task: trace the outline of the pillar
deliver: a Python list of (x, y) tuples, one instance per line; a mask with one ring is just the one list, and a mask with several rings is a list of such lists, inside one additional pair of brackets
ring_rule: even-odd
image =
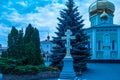
[(93, 29), (92, 34), (92, 59), (96, 59), (96, 46), (97, 48), (96, 43), (96, 31), (97, 30)]

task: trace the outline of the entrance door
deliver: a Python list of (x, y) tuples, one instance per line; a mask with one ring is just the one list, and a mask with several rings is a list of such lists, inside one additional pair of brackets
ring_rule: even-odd
[(104, 59), (109, 59), (110, 58), (109, 51), (110, 50), (104, 50)]

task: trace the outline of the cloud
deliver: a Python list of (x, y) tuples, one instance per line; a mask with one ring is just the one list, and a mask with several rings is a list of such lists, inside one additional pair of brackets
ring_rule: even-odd
[(7, 25), (1, 23), (0, 26), (0, 44), (1, 42), (3, 46), (7, 46), (7, 34), (9, 34), (10, 30), (9, 26), (8, 28)]
[[(27, 26), (30, 22), (33, 26), (38, 28), (40, 32), (41, 36), (42, 34), (41, 39), (45, 39), (48, 34), (48, 32), (52, 35), (54, 35), (54, 31), (56, 30), (57, 22), (58, 24), (57, 18), (59, 15), (59, 10), (63, 8), (65, 6), (62, 4), (57, 3), (55, 4), (51, 4), (47, 5), (44, 7), (37, 7), (34, 9), (38, 12), (34, 13), (21, 14), (14, 8), (8, 8), (8, 9), (13, 11), (9, 14), (6, 12), (2, 13), (5, 14), (1, 17), (3, 18), (7, 18), (5, 19), (10, 22), (12, 26), (14, 26), (18, 28), (22, 27), (23, 28), (25, 29), (26, 26), (27, 28)], [(5, 34), (4, 35), (4, 36), (8, 34), (7, 33)], [(3, 26), (2, 24), (1, 26)]]
[(10, 28), (6, 25), (1, 23), (0, 26), (0, 36), (6, 36), (4, 37), (8, 36), (5, 34), (8, 34), (10, 30)]
[(19, 2), (16, 3), (22, 6), (27, 7), (27, 4), (23, 1)]
[(21, 15), (16, 11), (12, 12), (11, 14), (5, 16), (8, 18), (6, 19), (14, 23), (18, 23), (22, 21), (23, 20), (23, 16)]
[(120, 3), (119, 5), (120, 1), (120, 0), (111, 0), (112, 4), (113, 2), (115, 6), (114, 19), (114, 23), (116, 24), (120, 24), (120, 19), (119, 21), (120, 17), (120, 8), (119, 10), (120, 6)]
[[(17, 1), (17, 0), (12, 1), (12, 0), (7, 1), (9, 2), (3, 3), (5, 5), (0, 4), (1, 5), (2, 5), (0, 12), (0, 23), (1, 21), (0, 28), (0, 41), (4, 39), (6, 40), (3, 41), (5, 44), (5, 41), (7, 42), (7, 36), (10, 31), (11, 26), (14, 26), (18, 28), (18, 29), (23, 28), (25, 29), (30, 22), (33, 26), (38, 28), (40, 32), (41, 41), (42, 40), (44, 40), (48, 34), (49, 32), (50, 36), (55, 36), (54, 32), (56, 31), (57, 24), (58, 22), (57, 17), (59, 17), (59, 11), (64, 8), (65, 8), (65, 5), (64, 5), (67, 0), (35, 0), (36, 1), (28, 0), (27, 1), (21, 0)], [(81, 18), (85, 20), (84, 22), (85, 26), (83, 27), (90, 27), (89, 16), (88, 10), (90, 5), (97, 0), (74, 0), (76, 4), (78, 7), (80, 14), (80, 15), (84, 16)], [(119, 10), (120, 3), (119, 5), (120, 1), (118, 0), (109, 0), (115, 4), (116, 8), (114, 19), (115, 24), (120, 24), (120, 8)]]

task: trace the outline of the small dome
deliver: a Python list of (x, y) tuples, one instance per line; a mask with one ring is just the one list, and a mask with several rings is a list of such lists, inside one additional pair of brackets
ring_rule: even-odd
[(96, 1), (92, 4), (91, 4), (89, 8), (89, 12), (91, 16), (97, 13), (102, 13), (104, 11), (102, 10), (107, 10), (106, 13), (108, 13), (113, 14), (115, 10), (115, 8), (114, 4), (106, 0), (98, 0)]
[(100, 15), (101, 19), (103, 19), (107, 20), (108, 19), (108, 15), (105, 11)]

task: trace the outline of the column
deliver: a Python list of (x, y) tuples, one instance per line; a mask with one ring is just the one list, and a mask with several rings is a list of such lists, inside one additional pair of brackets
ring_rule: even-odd
[(120, 28), (118, 28), (117, 32), (118, 30), (118, 46), (117, 44), (118, 48), (118, 57), (116, 58), (120, 59)]
[(92, 59), (96, 59), (96, 46), (97, 48), (96, 43), (96, 31), (97, 30), (93, 29), (92, 34)]

